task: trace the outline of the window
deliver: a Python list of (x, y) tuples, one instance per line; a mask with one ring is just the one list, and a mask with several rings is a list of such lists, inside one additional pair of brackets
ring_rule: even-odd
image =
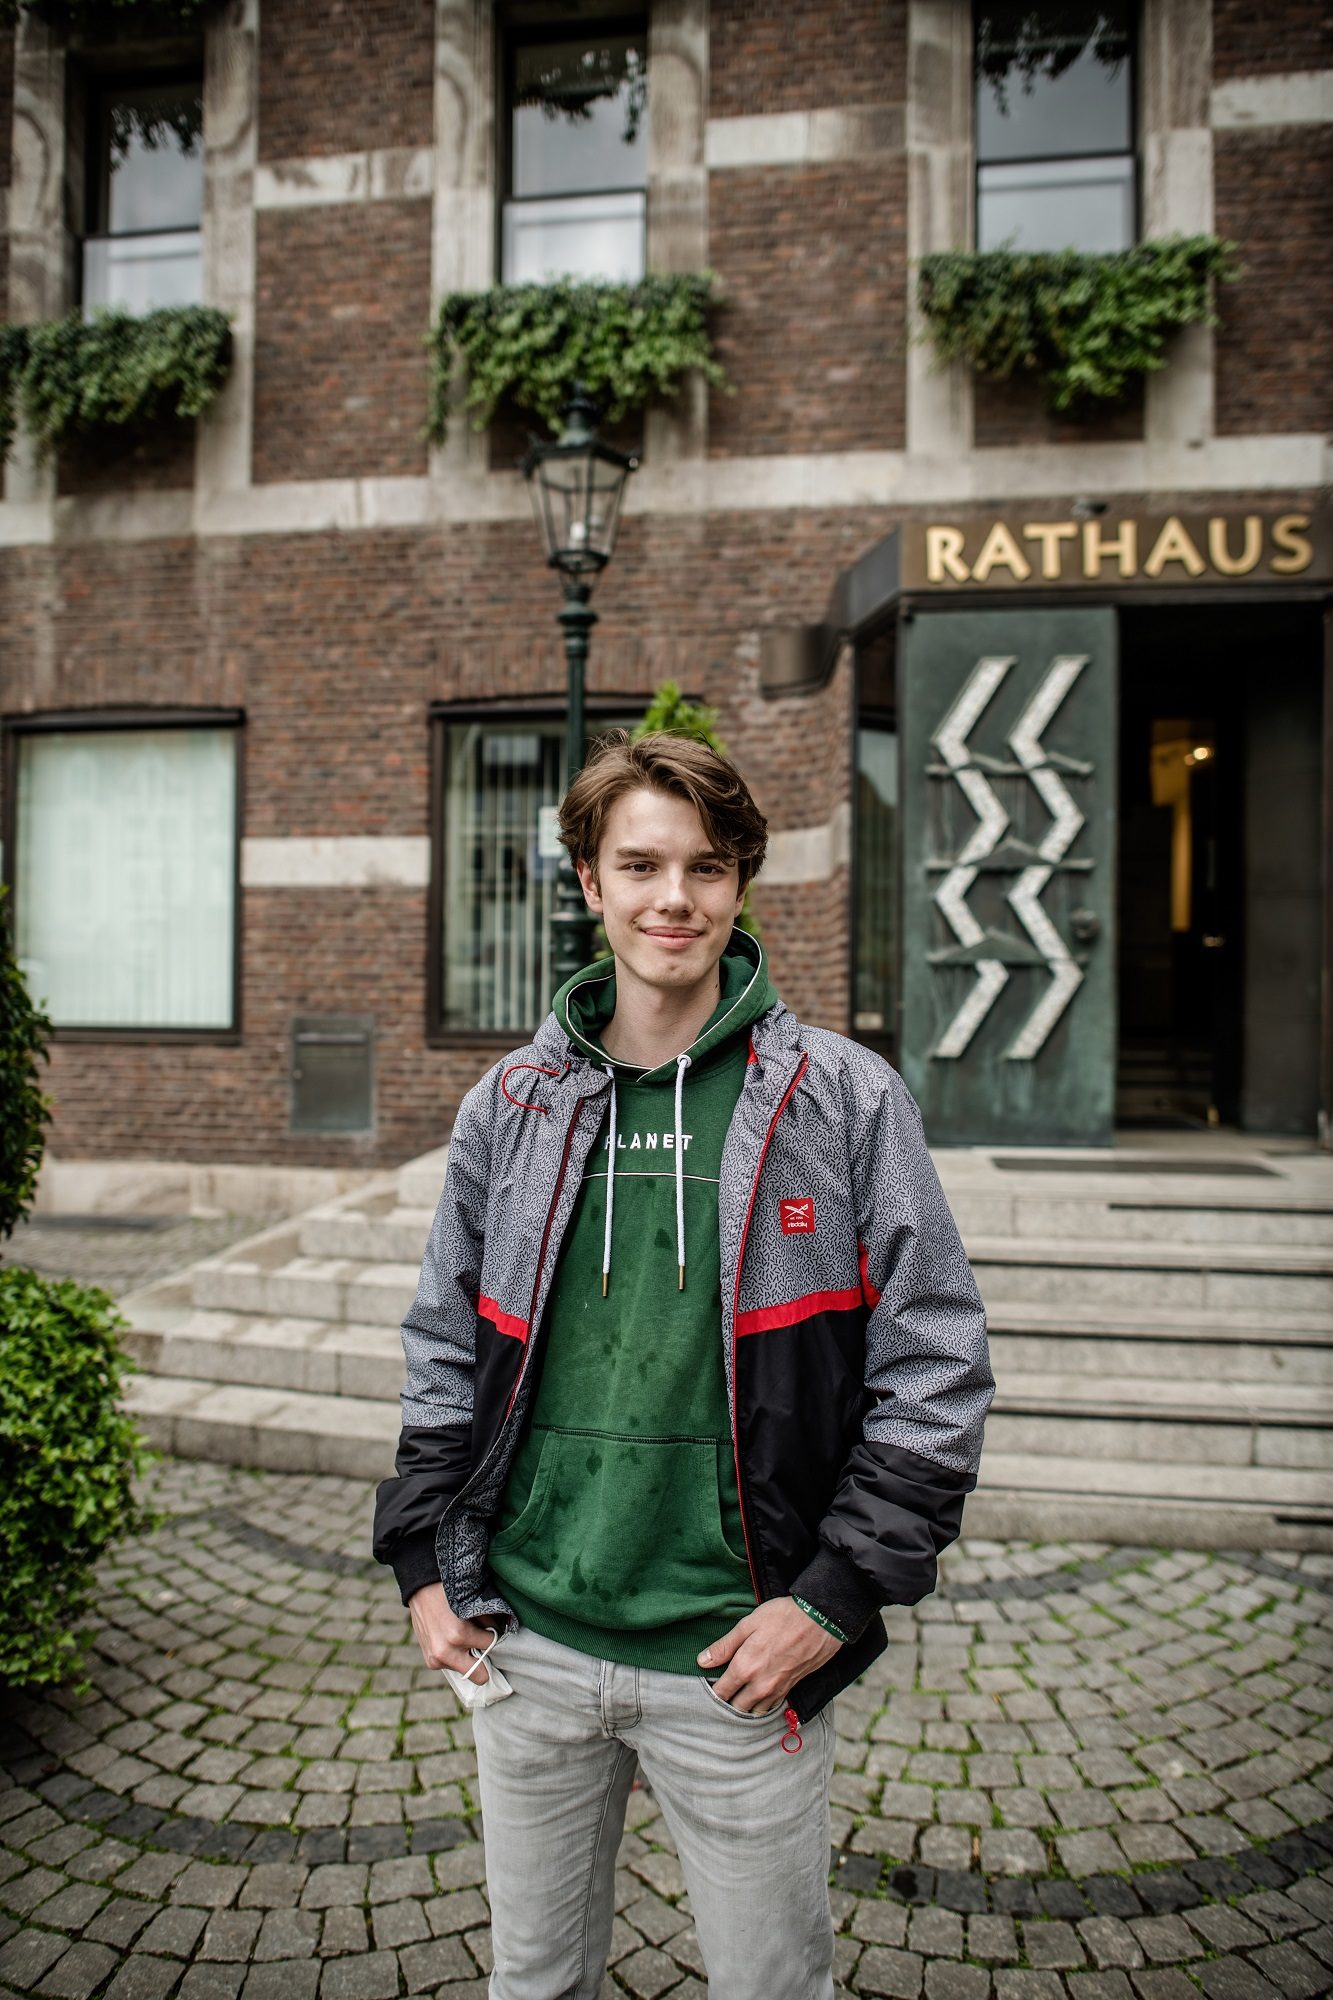
[(32, 992), (59, 1028), (223, 1031), (235, 1026), (235, 926), (237, 859), (237, 729), (228, 721), (218, 726), (143, 726), (22, 729), (14, 737), (13, 876), (16, 945)]
[(854, 1037), (892, 1059), (895, 1053), (899, 980), (898, 949), (898, 740), (894, 716), (894, 643), (889, 635), (862, 644), (858, 651), (858, 697), (854, 823), (855, 934), (853, 1028)]
[(90, 122), (89, 232), (83, 245), (83, 297), (85, 310), (113, 306), (139, 315), (160, 307), (198, 303), (201, 297), (200, 231), (203, 187), (202, 86), (197, 79), (101, 89), (93, 99)]
[(502, 213), (501, 273), (505, 282), (537, 282), (560, 276), (632, 282), (643, 275), (645, 261), (647, 68), (643, 33), (587, 35), (577, 39), (520, 40), (510, 50), (507, 184)]
[(978, 249), (1115, 251), (1129, 247), (1138, 235), (1130, 0), (1107, 0), (1101, 5), (1032, 4), (1030, 0), (1009, 0), (976, 8), (976, 240)]
[[(435, 820), (443, 835), (436, 861), (433, 963), (439, 970), (439, 1003), (431, 1008), (437, 1031), (507, 1033), (532, 1029), (546, 1014), (551, 996), (550, 924), (559, 856), (551, 818), (564, 787), (564, 717), (502, 716), (452, 713), (440, 717), (437, 749), (442, 796)], [(589, 723), (589, 735), (615, 725), (633, 726), (637, 716), (618, 713)]]

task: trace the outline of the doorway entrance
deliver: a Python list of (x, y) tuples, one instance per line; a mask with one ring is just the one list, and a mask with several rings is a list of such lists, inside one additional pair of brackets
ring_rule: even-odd
[(1283, 1133), (1314, 1133), (1317, 1109), (1320, 880), (1321, 635), (1317, 611), (1308, 606), (1131, 607), (1122, 611), (1118, 843), (1118, 1043), (1116, 1121), (1120, 1127), (1198, 1128), (1221, 1125)]

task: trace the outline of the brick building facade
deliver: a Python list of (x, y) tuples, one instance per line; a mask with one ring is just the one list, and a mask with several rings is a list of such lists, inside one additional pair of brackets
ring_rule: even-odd
[[(508, 456), (458, 420), (442, 447), (425, 442), (425, 332), (440, 296), (495, 281), (503, 191), (506, 37), (600, 18), (588, 6), (508, 11), (492, 0), (227, 0), (204, 15), (198, 44), (73, 45), (28, 12), (0, 36), (0, 308), (15, 323), (55, 317), (77, 300), (74, 156), (87, 148), (80, 97), (107, 77), (196, 67), (203, 80), (202, 297), (234, 317), (235, 365), (219, 402), (199, 424), (41, 464), (19, 444), (0, 501), (0, 718), (9, 748), (6, 871), (23, 896), (22, 751), (47, 725), (174, 718), (238, 735), (235, 1018), (203, 1029), (79, 1025), (65, 1018), (51, 1062), (52, 1149), (61, 1156), (340, 1165), (389, 1164), (441, 1142), (461, 1093), (523, 1024), (451, 1026), (431, 1020), (428, 955), (448, 942), (441, 897), (442, 763), (457, 719), (559, 715), (565, 669), (526, 494)], [(656, 0), (631, 23), (647, 50), (646, 263), (649, 270), (715, 271), (724, 301), (716, 334), (733, 390), (650, 410), (613, 568), (598, 593), (590, 691), (603, 713), (634, 715), (663, 678), (718, 709), (728, 746), (750, 775), (776, 838), (753, 904), (788, 1002), (921, 1065), (899, 1038), (903, 967), (941, 939), (893, 928), (910, 827), (893, 850), (869, 848), (859, 799), (874, 795), (891, 847), (909, 592), (880, 618), (831, 630), (829, 657), (798, 692), (765, 669), (771, 636), (817, 626), (840, 577), (898, 528), (1025, 513), (1034, 520), (1227, 516), (1303, 520), (1317, 543), (1333, 418), (1333, 22), (1326, 6), (1147, 0), (1133, 12), (1133, 168), (1140, 234), (1213, 230), (1236, 241), (1244, 272), (1221, 299), (1221, 325), (1183, 333), (1144, 393), (1095, 419), (1053, 419), (1028, 390), (940, 368), (919, 337), (911, 300), (914, 260), (972, 240), (975, 200), (973, 10), (964, 0)], [(1273, 721), (1271, 769), (1249, 770), (1246, 812), (1257, 827), (1274, 795), (1299, 796), (1291, 847), (1264, 863), (1258, 838), (1236, 856), (1250, 955), (1208, 1005), (1242, 1007), (1222, 1083), (1190, 1077), (1169, 1022), (1144, 1023), (1143, 1049), (1173, 1044), (1145, 1078), (1120, 1067), (1121, 1107), (1311, 1131), (1322, 1104), (1317, 1052), (1328, 917), (1318, 561), (1263, 594), (1213, 575), (1187, 601), (1188, 563), (1120, 620), (1121, 661), (1176, 659), (1249, 633), (1250, 668), (1277, 645), (1300, 667), (1287, 722)], [(301, 1129), (293, 1023), (350, 1023), (373, 1047), (373, 1094), (360, 1130)], [(1142, 709), (1153, 746), (1171, 720), (1199, 735), (1207, 702), (1187, 688), (1159, 716)], [(1295, 1047), (1295, 1072), (1269, 1078), (1256, 1051), (1275, 1034)], [(1256, 743), (1239, 693), (1228, 727)], [(1007, 1135), (1043, 1137), (1018, 1111)]]

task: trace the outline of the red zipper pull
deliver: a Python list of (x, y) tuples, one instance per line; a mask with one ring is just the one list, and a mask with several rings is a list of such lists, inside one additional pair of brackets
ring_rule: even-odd
[(803, 1738), (800, 1731), (799, 1718), (793, 1707), (789, 1706), (784, 1710), (784, 1719), (788, 1728), (781, 1741), (780, 1748), (788, 1754), (797, 1754), (803, 1747)]

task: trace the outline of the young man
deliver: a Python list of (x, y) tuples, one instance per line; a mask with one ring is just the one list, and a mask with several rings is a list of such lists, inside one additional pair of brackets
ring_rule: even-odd
[(460, 1105), (416, 1301), (403, 1326), (408, 1375), (396, 1477), (379, 1488), (375, 1553), (393, 1566), (427, 1665), (467, 1671), (498, 1630), (494, 1659), (515, 1692), (474, 1715), (496, 1964), (491, 2000), (593, 2000), (600, 1992), (613, 1921), (613, 1866), (637, 1759), (675, 1839), (712, 1991), (721, 2000), (832, 2000), (832, 1935), (827, 1888), (833, 1699), (885, 1646), (880, 1606), (915, 1602), (934, 1587), (937, 1553), (957, 1535), (992, 1390), (982, 1306), (905, 1087), (886, 1062), (833, 1032), (805, 1027), (775, 999), (759, 944), (733, 927), (766, 847), (766, 826), (737, 771), (709, 749), (679, 737), (614, 734), (600, 743), (561, 806), (561, 833), (614, 954), (569, 981), (533, 1043), (496, 1064)]

